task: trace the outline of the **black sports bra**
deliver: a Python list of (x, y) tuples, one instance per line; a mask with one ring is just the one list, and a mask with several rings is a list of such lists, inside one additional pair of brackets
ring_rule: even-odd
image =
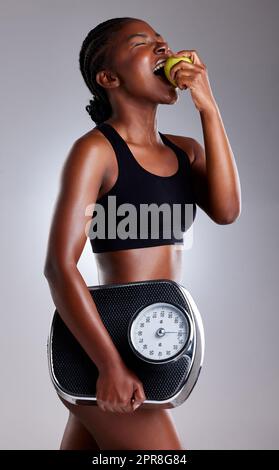
[(96, 200), (92, 217), (89, 234), (92, 250), (96, 253), (173, 244), (184, 245), (183, 232), (187, 231), (194, 221), (196, 214), (196, 206), (191, 177), (191, 165), (187, 153), (168, 139), (165, 135), (159, 132), (162, 141), (174, 151), (177, 157), (179, 165), (175, 174), (168, 176), (159, 176), (148, 171), (139, 164), (130, 150), (127, 144), (114, 127), (104, 122), (96, 126), (110, 142), (115, 152), (118, 165), (118, 177), (112, 188), (106, 193)]

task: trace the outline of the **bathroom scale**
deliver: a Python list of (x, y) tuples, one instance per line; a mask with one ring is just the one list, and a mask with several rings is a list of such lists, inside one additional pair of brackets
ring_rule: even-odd
[[(138, 377), (142, 381), (146, 399), (141, 405), (142, 408), (172, 408), (181, 405), (189, 396), (198, 380), (204, 357), (204, 330), (201, 316), (195, 301), (185, 286), (169, 279), (155, 279), (124, 283), (87, 286), (101, 318), (124, 362)], [(97, 405), (96, 394), (96, 382), (99, 374), (98, 369), (63, 321), (57, 309), (54, 310), (47, 342), (47, 354), (50, 377), (57, 392), (64, 400), (74, 404)]]

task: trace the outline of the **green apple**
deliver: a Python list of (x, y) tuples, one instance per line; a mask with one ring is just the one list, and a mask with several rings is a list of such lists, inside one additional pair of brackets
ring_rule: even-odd
[(182, 60), (191, 63), (193, 63), (193, 61), (189, 58), (185, 56), (181, 56), (179, 57), (169, 57), (166, 62), (164, 66), (164, 72), (168, 80), (176, 87), (177, 87), (177, 83), (173, 80), (171, 79), (170, 75), (170, 71), (171, 69), (174, 65)]

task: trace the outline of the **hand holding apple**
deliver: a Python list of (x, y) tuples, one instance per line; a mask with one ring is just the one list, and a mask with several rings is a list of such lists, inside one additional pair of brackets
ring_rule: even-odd
[(192, 60), (189, 58), (185, 56), (177, 57), (172, 56), (168, 58), (164, 66), (164, 72), (168, 80), (176, 87), (178, 86), (175, 80), (172, 80), (170, 73), (171, 70), (174, 65), (182, 60), (187, 62), (192, 63)]
[(168, 58), (164, 67), (164, 71), (167, 78), (175, 87), (179, 87), (181, 90), (189, 88), (196, 108), (200, 111), (211, 110), (217, 106), (210, 86), (206, 65), (202, 62), (195, 50), (190, 51), (188, 50), (182, 50)]

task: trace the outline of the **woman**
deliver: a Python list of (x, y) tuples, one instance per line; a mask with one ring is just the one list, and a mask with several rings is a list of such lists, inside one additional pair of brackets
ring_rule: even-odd
[[(240, 215), (240, 186), (235, 162), (216, 102), (211, 91), (206, 68), (195, 51), (181, 51), (175, 55), (160, 34), (144, 21), (134, 18), (111, 18), (90, 31), (84, 41), (80, 53), (80, 70), (94, 98), (86, 108), (97, 126), (76, 140), (63, 167), (60, 190), (51, 227), (44, 273), (48, 281), (54, 302), (62, 318), (98, 368), (97, 395), (97, 406), (86, 406), (70, 404), (59, 397), (70, 412), (60, 449), (184, 449), (168, 409), (145, 409), (140, 406), (145, 398), (143, 386), (136, 374), (125, 365), (125, 359), (120, 356), (101, 320), (93, 300), (78, 269), (77, 264), (86, 242), (88, 226), (94, 219), (90, 210), (97, 203), (108, 209), (108, 196), (116, 196), (120, 202), (131, 202), (138, 209), (140, 203), (148, 202), (191, 203), (195, 211), (196, 203), (218, 224), (232, 223)], [(168, 278), (181, 283), (182, 271), (182, 238), (164, 237), (160, 228), (159, 238), (148, 239), (115, 237), (105, 239), (89, 236), (97, 263), (99, 284), (120, 283), (151, 279)], [(193, 63), (181, 61), (172, 67), (171, 73), (180, 90), (189, 88), (195, 106), (200, 113), (206, 150), (192, 137), (159, 134), (156, 125), (157, 104), (174, 104), (178, 99), (177, 88), (165, 79), (154, 73), (154, 68), (170, 56), (178, 57), (187, 55)], [(186, 231), (186, 224), (183, 218), (182, 231)]]

